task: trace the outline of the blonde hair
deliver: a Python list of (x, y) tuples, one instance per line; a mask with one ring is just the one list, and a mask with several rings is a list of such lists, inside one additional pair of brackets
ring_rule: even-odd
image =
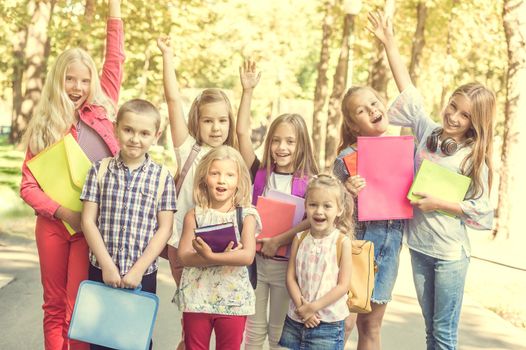
[(132, 99), (123, 104), (119, 109), (116, 119), (116, 123), (118, 124), (126, 113), (133, 113), (147, 116), (152, 118), (155, 125), (155, 131), (158, 132), (160, 127), (161, 117), (158, 109), (150, 102), (146, 100), (140, 99)]
[(199, 123), (200, 113), (200, 108), (204, 105), (211, 103), (224, 102), (228, 111), (229, 127), (227, 139), (225, 140), (224, 144), (232, 147), (237, 147), (237, 139), (235, 131), (235, 125), (234, 114), (229, 100), (226, 94), (222, 90), (214, 88), (210, 88), (202, 91), (194, 100), (189, 111), (188, 122), (188, 130), (190, 135), (201, 145), (203, 142), (200, 135)]
[(238, 181), (236, 191), (233, 200), (233, 206), (243, 206), (241, 207), (251, 206), (251, 183), (249, 171), (240, 153), (235, 149), (226, 145), (221, 145), (210, 150), (200, 161), (196, 169), (194, 180), (194, 187), (193, 194), (196, 205), (205, 208), (210, 208), (210, 198), (206, 184), (206, 178), (212, 163), (217, 160), (232, 160), (237, 164), (236, 170), (238, 173)]
[(374, 89), (369, 87), (359, 86), (354, 86), (349, 88), (342, 100), (341, 106), (342, 116), (343, 114), (342, 123), (340, 129), (340, 143), (337, 152), (339, 153), (347, 147), (352, 145), (357, 142), (357, 137), (360, 136), (353, 128), (355, 122), (354, 119), (354, 115), (355, 111), (350, 111), (350, 102), (353, 97), (357, 93), (361, 91), (366, 90), (370, 91), (381, 103), (385, 105), (385, 102), (382, 96)]
[(496, 113), (496, 102), (495, 93), (480, 83), (472, 82), (458, 87), (452, 94), (449, 100), (458, 95), (463, 96), (471, 102), (470, 118), (472, 126), (465, 134), (466, 139), (465, 144), (471, 145), (471, 152), (465, 157), (460, 166), (462, 173), (472, 179), (469, 195), (470, 198), (478, 198), (482, 196), (484, 189), (482, 176), (484, 163), (488, 166), (488, 190), (491, 190), (493, 165), (492, 160), (493, 138), (493, 124)]
[(341, 211), (342, 209), (342, 214), (336, 217), (334, 224), (341, 232), (349, 236), (351, 239), (354, 238), (354, 225), (353, 221), (354, 201), (339, 179), (329, 174), (318, 174), (320, 175), (313, 176), (307, 187), (305, 197), (305, 203), (308, 205), (309, 196), (314, 189), (319, 189), (331, 191), (337, 197), (336, 201)]
[(318, 173), (317, 165), (313, 155), (310, 137), (304, 120), (302, 116), (298, 114), (282, 114), (275, 119), (271, 124), (269, 128), (265, 142), (264, 149), (263, 159), (261, 167), (267, 169), (267, 182), (270, 177), (270, 175), (274, 161), (272, 158), (271, 145), (272, 147), (272, 139), (278, 126), (283, 123), (287, 123), (291, 125), (295, 131), (296, 143), (295, 151), (292, 158), (293, 158), (294, 173), (296, 177), (310, 176)]
[(60, 139), (67, 133), (71, 126), (75, 121), (75, 107), (73, 102), (69, 98), (65, 90), (65, 78), (67, 69), (72, 63), (77, 62), (83, 63), (89, 70), (91, 75), (90, 86), (90, 91), (85, 103), (90, 104), (99, 105), (105, 109), (109, 119), (112, 120), (115, 114), (115, 107), (114, 103), (110, 98), (106, 96), (101, 87), (96, 67), (94, 62), (87, 52), (79, 48), (71, 48), (61, 53), (57, 58), (47, 75), (42, 91), (40, 99), (34, 110), (33, 115), (28, 125), (24, 139), (30, 150), (34, 154), (38, 153)]

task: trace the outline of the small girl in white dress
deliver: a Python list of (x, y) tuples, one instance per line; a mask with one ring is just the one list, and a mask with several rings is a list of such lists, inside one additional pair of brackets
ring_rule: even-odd
[[(183, 312), (184, 340), (187, 349), (208, 349), (212, 330), (216, 333), (216, 349), (239, 349), (241, 345), (247, 316), (255, 313), (255, 294), (250, 282), (246, 266), (252, 263), (255, 253), (255, 235), (261, 231), (261, 223), (258, 213), (251, 205), (251, 184), (248, 170), (240, 154), (230, 146), (219, 146), (210, 151), (201, 161), (197, 167), (194, 182), (194, 199), (197, 206), (187, 213), (184, 220), (183, 231), (178, 253), (184, 267), (180, 285), (175, 298)], [(233, 242), (228, 245), (224, 252), (214, 252), (204, 240), (194, 235), (194, 228), (229, 222), (234, 223), (238, 245), (232, 250)], [(236, 207), (242, 207), (242, 233), (238, 229)]]
[[(279, 345), (291, 349), (344, 349), (344, 320), (349, 314), (347, 303), (347, 294), (350, 284), (352, 265), (352, 248), (351, 244), (352, 232), (352, 202), (340, 181), (331, 175), (316, 175), (309, 183), (306, 193), (306, 213), (310, 226), (310, 230), (296, 235), (294, 239), (287, 272), (287, 286), (291, 300)], [(341, 253), (338, 257), (338, 245), (341, 245)]]

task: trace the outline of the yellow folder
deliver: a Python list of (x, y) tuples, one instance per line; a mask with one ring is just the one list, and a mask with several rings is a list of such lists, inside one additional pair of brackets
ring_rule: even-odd
[[(452, 202), (462, 202), (468, 191), (471, 180), (469, 177), (456, 173), (444, 167), (425, 159), (424, 159), (418, 171), (414, 181), (408, 193), (407, 198), (412, 201), (421, 198), (413, 194), (413, 192), (422, 192), (441, 199)], [(445, 214), (451, 216), (450, 214), (440, 211)]]
[[(67, 134), (64, 138), (45, 149), (26, 163), (28, 167), (44, 192), (52, 199), (64, 207), (72, 210), (78, 212), (82, 211), (82, 203), (80, 197), (87, 175), (92, 165), (91, 162), (71, 134)], [(76, 232), (65, 222), (63, 222), (71, 235)]]

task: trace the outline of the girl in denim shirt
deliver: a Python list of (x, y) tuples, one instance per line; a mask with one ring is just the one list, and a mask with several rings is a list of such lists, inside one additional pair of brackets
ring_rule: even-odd
[(431, 120), (424, 111), (421, 96), (413, 85), (407, 70), (403, 64), (394, 38), (391, 22), (379, 13), (373, 13), (368, 17), (372, 26), (371, 30), (383, 44), (398, 88), (401, 92), (389, 112), (390, 121), (394, 124), (413, 128), (416, 140), (415, 169), (426, 159), (471, 178), (471, 185), (463, 201), (455, 203), (442, 200), (423, 193), (417, 193), (421, 198), (410, 203), (414, 206), (414, 218), (408, 221), (406, 228), (407, 243), (410, 249), (415, 287), (425, 321), (427, 349), (457, 349), (458, 323), (470, 253), (470, 246), (466, 226), (478, 229), (492, 229), (493, 211), (489, 201), (492, 176), (491, 156), (493, 123), (496, 102), (494, 94), (483, 85), (476, 83), (462, 85), (454, 91), (443, 110), (441, 126)]

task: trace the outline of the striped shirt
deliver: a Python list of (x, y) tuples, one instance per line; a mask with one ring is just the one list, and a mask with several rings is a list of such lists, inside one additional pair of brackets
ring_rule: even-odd
[[(121, 275), (125, 275), (140, 257), (158, 228), (157, 215), (158, 211), (176, 211), (176, 195), (173, 177), (169, 173), (166, 179), (165, 188), (160, 201), (156, 204), (157, 190), (162, 167), (152, 161), (147, 153), (144, 163), (137, 169), (130, 171), (118, 155), (109, 162), (107, 172), (101, 181), (100, 188), (97, 178), (97, 173), (100, 166), (100, 162), (95, 163), (88, 174), (80, 200), (98, 203), (99, 208), (98, 227), (109, 254), (120, 271)], [(158, 267), (156, 259), (148, 268), (144, 274), (154, 273)], [(93, 266), (99, 267), (94, 255), (90, 251), (90, 261)]]

